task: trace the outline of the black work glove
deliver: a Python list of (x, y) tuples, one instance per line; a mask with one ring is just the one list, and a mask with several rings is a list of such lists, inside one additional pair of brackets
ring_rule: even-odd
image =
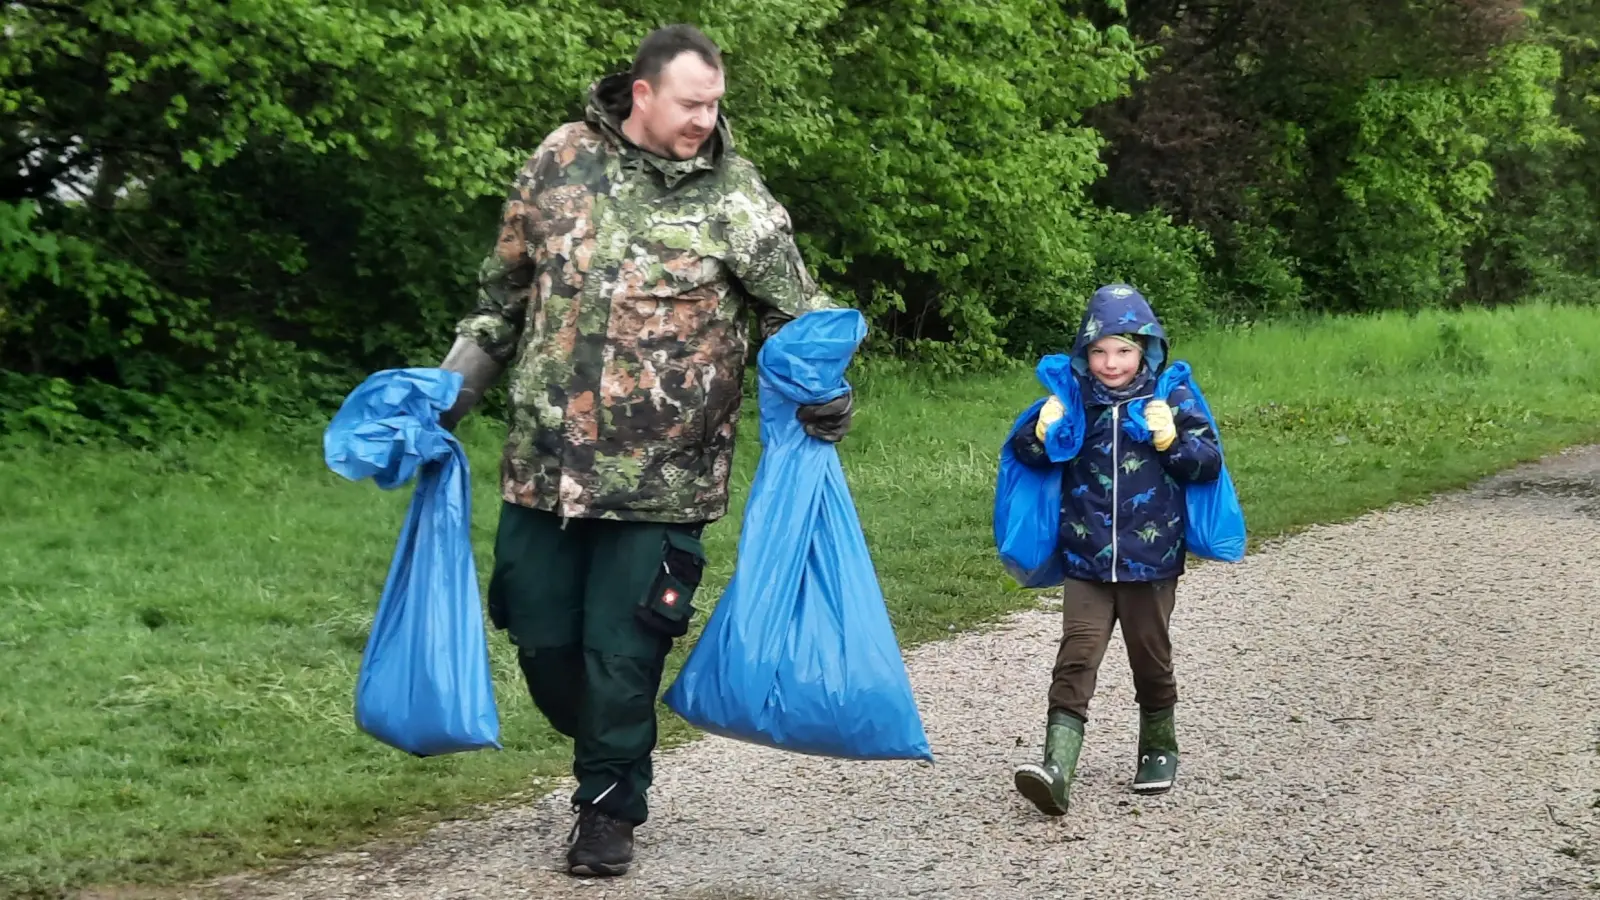
[(833, 443), (839, 442), (850, 429), (853, 416), (853, 392), (849, 392), (839, 397), (822, 404), (800, 406), (797, 411), (797, 417), (802, 423), (807, 434), (815, 438)]

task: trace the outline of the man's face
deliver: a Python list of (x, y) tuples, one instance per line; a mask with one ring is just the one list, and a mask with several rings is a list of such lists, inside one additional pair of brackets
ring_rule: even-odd
[(644, 148), (667, 158), (683, 160), (695, 156), (715, 128), (721, 99), (725, 91), (724, 75), (720, 69), (707, 64), (696, 52), (683, 52), (663, 68), (653, 89), (644, 79), (636, 81), (633, 88), (633, 111), (629, 117), (636, 120)]

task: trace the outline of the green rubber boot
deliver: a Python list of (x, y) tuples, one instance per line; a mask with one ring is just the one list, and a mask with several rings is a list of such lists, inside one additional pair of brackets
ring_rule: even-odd
[(1170, 790), (1175, 781), (1179, 763), (1178, 744), (1175, 729), (1174, 708), (1152, 712), (1140, 711), (1139, 760), (1133, 784), (1133, 791), (1143, 794), (1158, 794)]
[(1062, 712), (1052, 711), (1048, 719), (1043, 764), (1023, 764), (1014, 771), (1014, 783), (1019, 793), (1043, 813), (1052, 816), (1064, 815), (1069, 809), (1070, 792), (1084, 738), (1084, 723), (1072, 716)]

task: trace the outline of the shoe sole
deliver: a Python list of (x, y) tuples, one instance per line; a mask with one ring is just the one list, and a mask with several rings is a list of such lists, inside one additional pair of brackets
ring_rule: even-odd
[(1014, 785), (1018, 792), (1041, 812), (1051, 816), (1065, 815), (1068, 810), (1067, 806), (1057, 804), (1051, 790), (1052, 780), (1047, 772), (1040, 766), (1026, 765), (1017, 769), (1014, 774)]
[(615, 865), (595, 864), (580, 864), (569, 867), (569, 874), (579, 877), (616, 877), (624, 875), (628, 872), (630, 864)]
[[(1139, 781), (1136, 773), (1131, 789), (1134, 793), (1144, 795), (1162, 794), (1168, 791), (1174, 786), (1177, 775), (1177, 755), (1172, 753), (1171, 758), (1173, 763), (1171, 776), (1163, 780)], [(1148, 751), (1152, 753), (1162, 753), (1162, 751)], [(1141, 757), (1141, 767), (1145, 760)], [(1163, 763), (1166, 761), (1164, 756)]]

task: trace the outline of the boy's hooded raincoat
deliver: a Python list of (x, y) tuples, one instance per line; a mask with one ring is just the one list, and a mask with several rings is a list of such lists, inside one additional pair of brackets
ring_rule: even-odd
[[(1080, 452), (1065, 465), (1062, 490), (1061, 547), (1066, 578), (1103, 582), (1164, 580), (1184, 573), (1186, 514), (1184, 485), (1217, 479), (1223, 462), (1216, 435), (1186, 386), (1179, 384), (1168, 398), (1179, 437), (1165, 452), (1129, 435), (1144, 430), (1129, 423), (1128, 404), (1153, 397), (1156, 381), (1167, 361), (1167, 341), (1163, 328), (1145, 298), (1128, 285), (1110, 285), (1099, 289), (1090, 299), (1070, 358), (1085, 409), (1085, 431)], [(1097, 339), (1114, 334), (1140, 335), (1144, 346), (1144, 364), (1132, 384), (1112, 392), (1088, 371), (1088, 349)], [(1018, 460), (1030, 466), (1052, 466), (1030, 420), (1017, 430), (1011, 446)]]

